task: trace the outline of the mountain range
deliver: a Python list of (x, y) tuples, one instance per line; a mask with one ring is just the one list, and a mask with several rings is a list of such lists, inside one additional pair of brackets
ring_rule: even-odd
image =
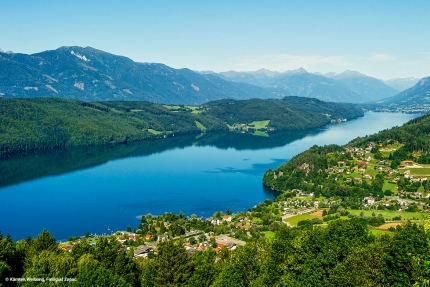
[(9, 53), (0, 53), (0, 96), (12, 98), (17, 97), (58, 97), (90, 101), (111, 100), (145, 100), (157, 103), (190, 104), (201, 104), (209, 101), (228, 98), (233, 99), (264, 98), (281, 98), (288, 94), (277, 93), (276, 89), (269, 89), (247, 84), (227, 81), (213, 75), (202, 75), (187, 69), (175, 69), (162, 64), (152, 63), (137, 63), (128, 58), (111, 54), (89, 47), (62, 47), (58, 49), (30, 55)]
[(412, 87), (400, 93), (393, 97), (377, 101), (378, 104), (392, 108), (406, 108), (404, 107), (413, 108), (423, 108), (427, 109), (430, 108), (430, 77), (426, 77), (418, 81), (418, 83)]
[(232, 71), (217, 73), (211, 71), (205, 72), (196, 72), (189, 69), (175, 69), (159, 63), (139, 63), (125, 57), (112, 54), (89, 47), (85, 48), (74, 46), (60, 48), (30, 55), (18, 53), (0, 51), (0, 97), (12, 98), (57, 97), (90, 101), (123, 100), (144, 100), (156, 103), (183, 104), (201, 104), (219, 99), (281, 98), (288, 96), (308, 97), (331, 102), (365, 103), (378, 101), (382, 104), (391, 101), (389, 98), (399, 94), (400, 89), (411, 87), (417, 78), (393, 79), (385, 82), (354, 71), (346, 71), (342, 73), (309, 73), (304, 68), (280, 73), (264, 69), (252, 72), (240, 72)]
[(274, 72), (264, 69), (253, 72), (241, 72), (231, 71), (218, 73), (208, 72), (202, 72), (205, 74), (211, 73), (224, 79), (236, 82), (241, 82), (267, 88), (277, 89), (281, 93), (283, 92), (294, 96), (311, 97), (326, 101), (360, 103), (369, 102), (389, 97), (396, 95), (399, 91), (380, 80), (354, 71), (346, 71), (340, 74), (332, 73), (323, 74), (317, 73), (308, 73), (305, 69), (301, 68), (296, 70), (284, 72), (285, 73)]
[(384, 81), (384, 83), (400, 91), (403, 91), (410, 88), (416, 84), (420, 79), (418, 78), (412, 77), (409, 77), (405, 78), (395, 78), (388, 80)]

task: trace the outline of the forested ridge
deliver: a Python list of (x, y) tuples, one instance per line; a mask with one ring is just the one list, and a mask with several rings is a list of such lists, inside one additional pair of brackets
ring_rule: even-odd
[(328, 123), (332, 119), (343, 118), (348, 119), (364, 115), (358, 107), (343, 104), (326, 103), (313, 99), (290, 97), (279, 101), (266, 100), (226, 101), (199, 106), (181, 106), (163, 105), (142, 101), (122, 101), (88, 102), (55, 98), (13, 99), (0, 98), (0, 155), (31, 150), (59, 148), (66, 146), (81, 146), (102, 145), (129, 142), (185, 134), (215, 131), (228, 131), (228, 124), (235, 122), (247, 124), (253, 121), (270, 120), (268, 128), (282, 130), (303, 130), (318, 127)]
[(208, 103), (208, 107), (207, 114), (224, 120), (230, 125), (237, 123), (250, 123), (256, 120), (270, 120), (269, 127), (279, 130), (303, 130), (324, 125), (332, 120), (343, 119), (349, 119), (364, 115), (362, 110), (354, 105), (350, 104), (327, 103), (316, 99), (296, 97), (286, 97), (282, 99), (263, 100), (257, 99), (238, 101), (224, 100)]

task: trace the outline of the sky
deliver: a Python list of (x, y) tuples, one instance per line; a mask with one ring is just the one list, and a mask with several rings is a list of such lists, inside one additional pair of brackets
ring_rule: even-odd
[(62, 46), (89, 46), (111, 53), (128, 57), (135, 61), (163, 63), (174, 68), (188, 68), (198, 71), (254, 71), (262, 68), (282, 72), (302, 67), (310, 72), (342, 72), (346, 70), (353, 70), (384, 80), (393, 78), (414, 77), (419, 78), (430, 76), (430, 0), (402, 1), (398, 0), (382, 1), (351, 0), (347, 1), (288, 1), (269, 1), (235, 0), (199, 1), (175, 0), (153, 1), (73, 0), (52, 1), (46, 0), (0, 0), (0, 49), (29, 54), (56, 49)]

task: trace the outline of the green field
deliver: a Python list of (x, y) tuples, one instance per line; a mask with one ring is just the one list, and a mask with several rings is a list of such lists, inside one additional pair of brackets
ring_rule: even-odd
[(316, 218), (320, 218), (322, 217), (313, 216), (309, 214), (301, 214), (303, 215), (299, 215), (288, 218), (285, 219), (284, 222), (287, 222), (294, 226), (298, 226), (297, 225), (299, 221), (311, 219)]
[(192, 110), (192, 112), (190, 113), (195, 114), (199, 114), (203, 111), (198, 109), (200, 108), (196, 106), (188, 106), (186, 107)]
[(197, 121), (194, 121), (197, 127), (198, 128), (202, 131), (206, 131), (206, 127), (204, 125)]
[(390, 183), (386, 180), (384, 180), (384, 183), (382, 189), (383, 191), (388, 190), (390, 190), (396, 192), (397, 190), (397, 184), (393, 183)]
[(162, 132), (156, 130), (150, 129), (148, 129), (148, 133), (149, 132), (155, 135), (161, 134)]
[(252, 123), (257, 130), (260, 129), (264, 128), (269, 124), (270, 120), (265, 120), (263, 121), (256, 121), (252, 122)]
[(394, 153), (392, 152), (381, 152), (382, 156), (387, 159), (388, 159), (391, 153)]
[(407, 169), (410, 170), (411, 174), (414, 175), (430, 175), (430, 168), (411, 168)]
[[(362, 212), (364, 213), (364, 216), (372, 216), (373, 211), (377, 217), (381, 213), (385, 220), (391, 221), (393, 217), (401, 216), (402, 221), (415, 219), (418, 220), (426, 219), (430, 219), (430, 213), (418, 212), (395, 211), (383, 210), (355, 210), (347, 209), (351, 214), (358, 215)], [(284, 222), (287, 222), (296, 227), (299, 221), (311, 219), (316, 218), (323, 218), (307, 214), (303, 214), (284, 219)], [(378, 233), (378, 231), (374, 231), (374, 233)], [(345, 217), (341, 219), (348, 219)]]
[(253, 134), (255, 136), (269, 137), (269, 135), (265, 132), (256, 130)]
[(412, 219), (415, 218), (419, 220), (422, 219), (429, 219), (430, 217), (430, 213), (418, 212), (394, 211), (384, 210), (354, 210), (348, 209), (348, 210), (351, 214), (358, 215), (362, 212), (364, 213), (364, 216), (372, 216), (372, 213), (375, 213), (375, 215), (382, 214), (385, 220), (390, 220), (394, 217), (399, 216), (401, 216), (402, 220)]

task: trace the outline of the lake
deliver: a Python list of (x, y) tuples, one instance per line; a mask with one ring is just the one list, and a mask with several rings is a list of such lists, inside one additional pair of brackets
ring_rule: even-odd
[(87, 232), (100, 234), (123, 230), (128, 226), (136, 229), (141, 215), (183, 211), (187, 215), (210, 217), (215, 212), (231, 209), (235, 212), (244, 211), (262, 201), (276, 196), (272, 191), (262, 186), (262, 176), (267, 169), (276, 167), (313, 145), (344, 144), (357, 137), (367, 135), (402, 124), (420, 115), (393, 113), (366, 113), (364, 117), (338, 124), (332, 124), (320, 129), (303, 132), (276, 132), (267, 137), (258, 137), (247, 134), (219, 133), (176, 137), (161, 140), (109, 147), (72, 148), (62, 150), (34, 152), (22, 157), (15, 157), (0, 162), (0, 219), (0, 231), (4, 234), (10, 233), (14, 240), (37, 235), (46, 227), (55, 238), (64, 240), (73, 235), (83, 235)]

